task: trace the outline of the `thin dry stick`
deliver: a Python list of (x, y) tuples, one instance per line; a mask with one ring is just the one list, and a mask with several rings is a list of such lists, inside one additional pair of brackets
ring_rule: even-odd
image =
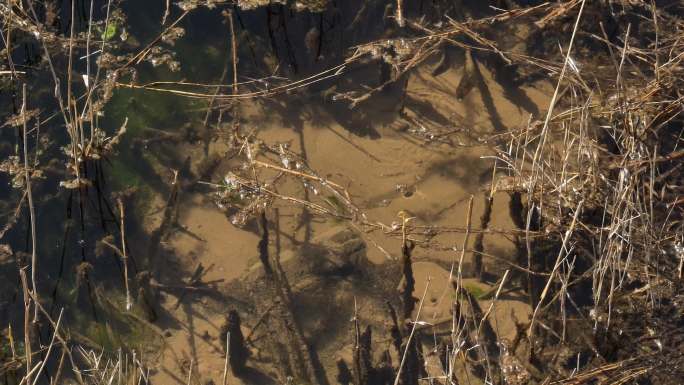
[(25, 379), (30, 383), (31, 376), (32, 358), (30, 334), (30, 329), (29, 325), (30, 321), (30, 305), (31, 299), (28, 286), (25, 268), (21, 268), (20, 271), (20, 276), (22, 284), (24, 300), (24, 343), (26, 362), (26, 372)]
[(33, 377), (34, 372), (41, 367), (42, 367), (44, 361), (40, 360), (42, 361), (38, 361), (34, 367), (24, 376), (19, 384), (19, 385), (23, 385), (24, 383), (28, 383), (28, 379), (32, 377)]
[[(681, 279), (682, 279), (682, 275), (684, 268), (684, 253), (680, 253), (679, 259), (680, 259), (678, 267), (678, 278)], [(681, 237), (684, 241), (684, 235), (683, 235)]]
[[(570, 61), (572, 49), (585, 4), (586, 0), (582, 0), (581, 5), (573, 30), (562, 69), (552, 97), (549, 106), (545, 120), (540, 135), (541, 139), (535, 150), (532, 161), (530, 178), (529, 183), (527, 204), (528, 210), (525, 229), (525, 238), (528, 261), (528, 269), (531, 269), (532, 257), (532, 252), (530, 234), (530, 228), (532, 220), (532, 216), (535, 206), (532, 201), (536, 186), (539, 171), (536, 166), (540, 159), (541, 152), (546, 143), (548, 128), (558, 96), (561, 84), (565, 76), (566, 71)], [(533, 306), (533, 298), (532, 291), (530, 291), (530, 300)], [(531, 329), (534, 322), (530, 322), (530, 329)], [(539, 210), (541, 216), (541, 207)]]
[[(88, 26), (86, 38), (86, 73), (84, 79), (86, 90), (88, 92), (90, 87), (91, 61), (90, 44), (92, 33), (93, 19), (93, 15), (94, 1), (92, 0), (90, 2)], [(91, 121), (91, 140), (92, 142), (93, 133), (92, 131), (94, 122)], [(85, 119), (85, 106), (83, 112), (81, 115), (81, 120)]]
[(414, 320), (411, 332), (407, 340), (405, 348), (400, 365), (397, 371), (396, 377), (393, 385), (398, 385), (402, 369), (406, 359), (408, 350), (410, 349), (410, 344), (417, 326), (421, 312), (424, 300), (426, 296), (430, 283), (430, 279), (428, 278), (425, 289), (420, 301), (415, 320)]
[[(530, 199), (532, 197), (536, 180), (536, 163), (538, 162), (541, 151), (545, 144), (549, 125), (558, 96), (561, 84), (567, 70), (571, 56), (570, 56), (579, 24), (583, 11), (586, 0), (583, 0), (575, 23), (562, 69), (552, 97), (549, 106), (542, 130), (540, 135), (541, 139), (536, 149), (532, 162), (532, 170), (533, 174), (531, 177), (530, 186)], [(527, 206), (532, 210), (532, 205)], [(529, 231), (529, 220), (527, 227)]]
[(255, 165), (271, 169), (290, 174), (307, 179), (317, 181), (323, 184), (326, 184), (332, 187), (342, 190), (347, 196), (349, 195), (344, 187), (336, 183), (320, 177), (315, 175), (308, 174), (294, 170), (292, 170), (257, 160), (252, 160)]
[[(471, 230), (471, 224), (473, 201), (473, 195), (469, 197), (468, 208), (466, 219), (466, 226), (464, 238), (458, 264), (457, 276), (456, 296), (460, 291), (460, 287), (462, 276), (462, 266)], [(456, 262), (455, 257), (452, 261), (448, 282), (452, 282)], [(446, 286), (439, 299), (438, 304), (441, 304), (447, 293), (448, 289)], [(452, 334), (455, 333), (456, 325), (455, 319), (452, 323)]]
[[(28, 198), (29, 210), (31, 226), (31, 236), (32, 240), (31, 247), (31, 278), (32, 290), (37, 302), (38, 296), (36, 281), (37, 259), (36, 242), (35, 210), (33, 201), (30, 178), (31, 174), (28, 163), (28, 151), (27, 118), (26, 120), (27, 104), (26, 85), (24, 82), (22, 89), (22, 105), (21, 112), (23, 127), (23, 142), (24, 162), (25, 174), (26, 190)], [(38, 313), (37, 308), (36, 307), (33, 321), (36, 322)]]
[(398, 26), (403, 28), (405, 26), (405, 22), (403, 14), (403, 0), (397, 0), (396, 21), (398, 25)]
[(115, 82), (117, 86), (135, 89), (141, 89), (172, 94), (192, 98), (216, 98), (220, 100), (245, 99), (250, 99), (262, 97), (269, 97), (303, 88), (315, 83), (340, 76), (346, 69), (348, 65), (359, 60), (363, 55), (359, 54), (355, 54), (343, 63), (335, 66), (306, 78), (297, 80), (283, 85), (235, 95), (229, 94), (202, 93), (185, 91), (140, 85), (128, 83)]
[(26, 283), (26, 275), (24, 269), (19, 271), (22, 278), (22, 285), (24, 289), (24, 294), (30, 296), (35, 306), (39, 309), (43, 316), (50, 324), (54, 330), (54, 334), (59, 341), (63, 348), (63, 352), (65, 352), (69, 358), (73, 371), (76, 376), (76, 379), (79, 385), (85, 385), (80, 369), (78, 367), (70, 349), (68, 348), (69, 344), (59, 332), (57, 325), (45, 308), (37, 301), (33, 293), (30, 292)]
[(190, 385), (191, 383), (192, 376), (193, 372), (193, 366), (195, 365), (194, 360), (194, 358), (191, 358), (190, 366), (189, 370), (188, 375), (187, 385)]
[(129, 67), (134, 64), (140, 64), (156, 44), (161, 40), (165, 33), (166, 33), (173, 28), (182, 20), (189, 14), (190, 10), (186, 10), (172, 23), (161, 33), (153, 40), (149, 43), (140, 51), (135, 55), (125, 64), (121, 67), (116, 70), (119, 71)]
[(7, 331), (10, 349), (12, 354), (11, 353), (12, 359), (13, 361), (17, 359), (17, 355), (14, 342), (12, 329), (11, 324), (8, 325), (8, 329)]
[(6, 57), (11, 71), (1, 71), (0, 73), (4, 74), (7, 73), (11, 74), (11, 80), (15, 80), (13, 79), (16, 78), (16, 74), (14, 64), (12, 58), (12, 45), (11, 41), (12, 33), (11, 35), (12, 29), (12, 20), (13, 12), (10, 11), (8, 14), (7, 25), (7, 31), (6, 33), (7, 37), (4, 42), (6, 47), (5, 52), (6, 50)]
[[(72, 124), (69, 128), (75, 132), (76, 128), (76, 120), (72, 113), (71, 109), (72, 95), (72, 79), (73, 57), (73, 53), (75, 33), (75, 29), (76, 23), (72, 21), (76, 20), (75, 16), (76, 8), (76, 2), (72, 1), (71, 4), (71, 24), (69, 42), (68, 56), (67, 79), (67, 108), (70, 116)], [(73, 136), (72, 141), (76, 140), (78, 136)], [(72, 142), (73, 146), (76, 147), (74, 142)], [(77, 160), (75, 156), (74, 161)]]
[[(467, 216), (466, 229), (461, 252), (459, 259), (458, 268), (458, 273), (460, 277), (462, 270), (462, 266), (467, 245), (471, 228), (471, 224), (473, 201), (473, 195), (471, 195), (469, 199), (468, 206)], [(449, 281), (451, 281), (453, 277), (454, 265), (454, 261), (452, 261), (452, 265), (449, 277)]]
[(132, 303), (130, 295), (129, 285), (128, 268), (128, 259), (126, 250), (126, 246), (124, 226), (125, 215), (123, 203), (120, 197), (117, 201), (119, 209), (120, 215), (120, 226), (121, 244), (122, 242), (121, 251), (121, 255), (123, 260), (124, 270), (124, 274), (126, 297), (126, 310), (130, 311), (132, 307)]
[(57, 381), (61, 378), (62, 370), (64, 366), (64, 359), (66, 356), (66, 352), (64, 348), (60, 351), (62, 352), (58, 363), (55, 375), (51, 378), (50, 385), (54, 385), (58, 383)]
[(170, 14), (170, 0), (166, 0), (166, 4), (164, 13), (162, 19), (161, 25), (163, 25), (165, 24), (167, 19)]
[(227, 383), (227, 375), (228, 365), (230, 353), (230, 335), (231, 335), (230, 331), (228, 331), (226, 337), (226, 355), (224, 365), (224, 370), (222, 382), (222, 385), (226, 385)]
[(493, 299), (484, 315), (480, 321), (477, 334), (479, 336), (481, 332), (484, 323), (493, 309), (494, 305), (498, 299), (499, 296), (505, 283), (510, 270), (506, 270), (501, 280), (501, 282), (496, 292), (494, 299)]
[(264, 323), (271, 311), (275, 306), (278, 303), (273, 303), (265, 310), (257, 321), (251, 329), (249, 333), (245, 338), (245, 344), (251, 344), (251, 340), (253, 335), (260, 325)]
[[(459, 259), (458, 265), (456, 285), (456, 297), (460, 294), (462, 279), (462, 267), (465, 254), (470, 233), (471, 228), (471, 224), (473, 201), (473, 195), (471, 195), (469, 199), (467, 217), (466, 230), (463, 242), (463, 245)], [(454, 262), (453, 260), (449, 276), (449, 282), (452, 282), (454, 269)]]
[[(90, 110), (92, 114), (92, 107), (91, 100), (93, 93), (97, 88), (98, 81), (100, 77), (101, 71), (102, 68), (98, 66), (93, 80), (90, 80), (90, 76), (88, 73), (88, 82), (93, 85), (88, 87), (87, 88), (86, 100), (83, 106), (83, 109), (81, 113), (81, 120), (85, 119), (86, 110)], [(108, 31), (109, 25), (111, 4), (112, 0), (108, 0), (107, 4), (106, 11), (104, 26), (104, 31)], [(101, 56), (105, 53), (106, 49), (106, 40), (102, 39), (99, 51)], [(91, 55), (88, 51), (86, 54), (87, 65), (89, 66)], [(93, 136), (91, 135), (90, 142), (90, 146), (92, 146)], [(94, 121), (91, 121), (91, 134), (92, 134), (92, 128), (94, 124)], [(80, 100), (83, 96), (79, 98)]]
[(567, 250), (567, 244), (571, 234), (572, 234), (583, 205), (584, 200), (580, 200), (574, 214), (573, 219), (569, 227), (566, 231), (562, 242), (560, 250), (550, 276), (547, 282), (533, 313), (528, 331), (528, 337), (531, 337), (533, 332), (533, 328), (537, 314), (548, 292), (556, 272), (567, 255), (567, 254), (563, 257), (564, 252)]
[(233, 95), (238, 94), (238, 89), (237, 60), (237, 43), (234, 26), (233, 18), (233, 14), (232, 10), (228, 10), (228, 15), (229, 27), (231, 35), (231, 55), (233, 75), (233, 80), (232, 89)]
[[(32, 385), (36, 385), (37, 382), (44, 367), (47, 362), (47, 361), (50, 356), (51, 351), (54, 345), (56, 337), (56, 330), (53, 334), (52, 338), (45, 355), (45, 359), (43, 360), (37, 373), (32, 383)], [(63, 314), (63, 308), (62, 308), (58, 317), (57, 324), (57, 330), (59, 328)], [(27, 383), (28, 385), (28, 380)]]
[[(234, 26), (233, 18), (233, 14), (232, 10), (228, 10), (228, 15), (229, 27), (231, 35), (231, 50), (232, 66), (233, 76), (232, 95), (234, 96), (239, 94), (238, 90), (237, 59), (237, 43)], [(237, 102), (238, 104), (237, 100), (233, 102), (234, 117), (233, 115), (233, 131), (234, 139), (236, 143), (239, 136), (239, 118)]]

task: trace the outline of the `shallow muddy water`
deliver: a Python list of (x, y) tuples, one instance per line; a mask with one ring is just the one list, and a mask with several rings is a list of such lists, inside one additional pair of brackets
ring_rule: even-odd
[[(406, 218), (426, 236), (414, 235), (417, 245), (413, 252), (414, 297), (425, 299), (417, 320), (448, 331), (453, 309), (452, 273), (464, 241), (469, 202), (472, 197), (472, 228), (479, 228), (494, 174), (493, 145), (507, 142), (500, 137), (509, 129), (524, 126), (547, 108), (551, 87), (545, 80), (516, 85), (489, 54), (472, 53), (451, 47), (438, 51), (391, 86), (353, 107), (340, 95), (377, 86), (386, 69), (376, 60), (351, 64), (340, 74), (284, 94), (231, 102), (226, 98), (197, 98), (157, 90), (129, 88), (132, 79), (122, 78), (98, 123), (111, 137), (126, 119), (128, 128), (115, 152), (88, 170), (93, 187), (66, 191), (57, 185), (63, 176), (58, 170), (35, 182), (40, 293), (53, 314), (66, 307), (71, 329), (79, 342), (111, 352), (122, 346), (137, 350), (149, 360), (150, 380), (154, 384), (221, 383), (225, 365), (221, 328), (230, 309), (239, 310), (244, 334), (254, 339), (246, 383), (277, 383), (282, 377), (278, 362), (264, 344), (272, 325), (259, 321), (272, 305), (260, 282), (259, 242), (263, 239), (257, 216), (239, 224), (234, 209), (217, 204), (214, 184), (221, 184), (231, 172), (246, 171), (230, 138), (236, 127), (248, 139), (297, 154), (310, 171), (344, 188), (372, 228), (347, 219), (322, 215), (292, 200), (276, 199), (268, 206), (269, 253), (283, 264), (303, 336), (317, 354), (318, 383), (336, 383), (336, 360), (352, 357), (351, 320), (356, 317), (378, 329), (386, 322), (384, 303), (400, 283), (401, 235), (396, 232)], [(234, 9), (238, 82), (257, 82), (240, 87), (241, 93), (311, 76), (341, 63), (354, 46), (386, 37), (393, 24), (374, 1), (360, 21), (354, 19), (360, 5), (353, 1), (325, 13), (298, 12), (277, 5), (251, 10)], [(172, 88), (223, 94), (231, 93), (230, 87), (186, 87), (179, 83), (230, 84), (232, 75), (230, 26), (221, 10), (201, 8), (186, 15), (172, 3), (165, 27), (179, 18), (185, 34), (166, 47), (176, 52), (170, 65), (143, 62), (135, 66), (138, 85), (155, 82), (177, 82)], [(464, 256), (464, 287), (476, 297), (491, 290), (516, 257), (515, 241), (504, 232), (516, 226), (510, 217), (508, 192), (494, 192), (490, 228), (483, 240), (484, 266), (490, 277), (484, 284), (473, 276), (475, 235), (470, 237)], [(127, 1), (120, 10), (128, 17), (120, 52), (138, 52), (158, 35), (165, 10), (164, 1)], [(301, 261), (348, 253), (334, 235), (350, 230), (361, 243), (362, 262), (352, 263), (365, 272), (321, 274)], [(491, 318), (498, 337), (514, 337), (514, 319), (527, 319), (531, 311), (525, 296), (515, 289), (497, 300)], [(281, 195), (335, 207), (339, 198), (303, 182), (264, 172), (258, 176)], [(3, 325), (21, 319), (19, 290), (10, 287), (2, 299)], [(15, 251), (30, 250), (26, 219), (4, 237)], [(119, 206), (112, 194), (119, 193), (123, 208), (128, 273), (114, 249), (103, 241), (120, 245)], [(66, 143), (62, 124), (54, 119), (46, 122), (42, 133), (56, 143)], [(155, 288), (158, 303), (146, 304), (141, 293), (143, 280)], [(127, 316), (124, 273), (132, 286), (133, 308)], [(57, 111), (53, 101), (39, 107), (43, 120)], [(50, 95), (36, 80), (29, 93)], [(19, 194), (7, 187), (1, 194), (8, 202)], [(473, 86), (464, 91), (462, 77), (473, 77)], [(478, 301), (484, 310), (492, 304), (491, 297)], [(454, 229), (430, 235), (430, 228)], [(119, 24), (115, 37), (120, 39), (125, 27)], [(229, 374), (229, 384), (241, 381)]]

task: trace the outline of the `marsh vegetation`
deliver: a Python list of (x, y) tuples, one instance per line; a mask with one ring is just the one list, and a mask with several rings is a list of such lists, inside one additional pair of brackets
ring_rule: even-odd
[(684, 9), (680, 1), (372, 0), (4, 0), (0, 5), (2, 52), (0, 79), (0, 385), (37, 384), (340, 384), (369, 385), (679, 384), (684, 376), (684, 190), (683, 163)]

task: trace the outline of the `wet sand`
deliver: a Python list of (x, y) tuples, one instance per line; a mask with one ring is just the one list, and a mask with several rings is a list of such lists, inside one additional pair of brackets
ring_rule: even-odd
[[(508, 99), (487, 68), (481, 68), (484, 84), (474, 88), (462, 101), (454, 93), (463, 71), (453, 67), (436, 77), (430, 74), (429, 63), (409, 78), (403, 116), (416, 117), (413, 121), (400, 116), (395, 99), (382, 95), (368, 103), (378, 103), (371, 116), (364, 112), (358, 122), (370, 125), (380, 139), (351, 134), (348, 123), (339, 119), (340, 109), (316, 95), (291, 95), (287, 106), (274, 107), (278, 100), (241, 104), (242, 129), (255, 132), (268, 143), (288, 143), (293, 152), (303, 155), (313, 170), (348, 189), (355, 203), (372, 219), (387, 224), (399, 221), (397, 213), (403, 209), (415, 217), (412, 223), (442, 226), (465, 226), (468, 198), (474, 197), (473, 222), (477, 224), (483, 209), (483, 198), (489, 193), (493, 160), (481, 158), (492, 155), (485, 144), (502, 127), (517, 127), (528, 122), (530, 112)], [(188, 276), (200, 262), (208, 270), (201, 280), (219, 282), (218, 287), (239, 278), (249, 266), (257, 261), (258, 234), (233, 226), (226, 215), (205, 196), (196, 193), (182, 194), (179, 205), (179, 224), (182, 231), (175, 231), (166, 246)], [(160, 383), (185, 383), (191, 361), (196, 378), (213, 380), (220, 383), (225, 364), (217, 331), (231, 303), (208, 299), (194, 293), (184, 296), (178, 308), (174, 307), (177, 299), (169, 295), (164, 305), (170, 337), (166, 340), (168, 347), (156, 368), (153, 380)], [(449, 271), (443, 267), (457, 259), (458, 252), (417, 247), (414, 253), (416, 285), (414, 296), (421, 297), (429, 279), (427, 301), (419, 319), (429, 323), (442, 321), (450, 316), (452, 291), (448, 284)], [(303, 208), (276, 201), (279, 214), (281, 250), (293, 249), (340, 223), (315, 217), (307, 222)], [(510, 296), (497, 300), (491, 318), (500, 337), (511, 337), (514, 330), (511, 311), (521, 320), (527, 319), (530, 309), (523, 299)], [(391, 263), (400, 256), (400, 240), (374, 232), (364, 234), (369, 260), (376, 264)], [(510, 229), (515, 227), (508, 215), (508, 194), (496, 193), (490, 227)], [(513, 243), (503, 236), (489, 235), (484, 239), (485, 252), (506, 259), (514, 259)], [(542, 83), (522, 90), (541, 110), (547, 99), (548, 85)], [(429, 131), (453, 131), (448, 138), (462, 146), (423, 142), (420, 136)], [(435, 237), (439, 244), (460, 248), (463, 234), (446, 234)], [(506, 267), (485, 258), (486, 269), (501, 274)], [(302, 186), (291, 183), (281, 193), (302, 194)], [(324, 363), (331, 381), (335, 374), (333, 357), (325, 357), (331, 360)], [(181, 147), (185, 153), (200, 154), (200, 148), (186, 144)], [(210, 144), (210, 153), (225, 151), (225, 146), (219, 142)], [(219, 167), (212, 179), (220, 179), (225, 168)], [(243, 324), (246, 334), (249, 330), (250, 319)], [(490, 301), (481, 301), (481, 307), (488, 308)], [(472, 257), (468, 252), (465, 263), (470, 264)], [(482, 292), (492, 288), (481, 284)], [(357, 111), (351, 110), (342, 113), (355, 115)], [(426, 260), (443, 261), (440, 265)], [(240, 383), (232, 377), (229, 383)]]

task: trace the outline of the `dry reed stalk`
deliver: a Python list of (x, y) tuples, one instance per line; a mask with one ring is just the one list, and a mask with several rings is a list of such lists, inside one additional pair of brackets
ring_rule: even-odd
[[(56, 332), (53, 332), (50, 343), (48, 346), (47, 350), (38, 370), (31, 385), (36, 385), (39, 377), (45, 366), (50, 356), (52, 350), (55, 343), (56, 336)], [(58, 330), (61, 323), (62, 318), (64, 309), (62, 307), (59, 314), (56, 325), (56, 329)], [(28, 384), (30, 379), (27, 379), (26, 383)]]
[[(36, 283), (37, 265), (37, 250), (36, 227), (36, 222), (35, 211), (31, 186), (31, 173), (28, 162), (28, 138), (27, 115), (27, 95), (26, 84), (24, 83), (22, 87), (22, 104), (21, 111), (23, 131), (23, 146), (24, 160), (25, 176), (26, 192), (28, 200), (31, 228), (31, 282), (32, 290), (38, 301), (38, 292)], [(36, 307), (33, 321), (37, 322), (38, 315)]]
[(123, 203), (122, 199), (118, 197), (117, 202), (119, 210), (120, 222), (121, 249), (121, 253), (124, 270), (124, 280), (126, 300), (126, 310), (129, 311), (132, 309), (132, 303), (129, 286), (128, 265), (127, 247), (126, 246), (124, 226), (125, 219), (125, 215)]
[(74, 374), (79, 385), (86, 385), (82, 375), (82, 372), (79, 368), (74, 358), (70, 348), (70, 345), (60, 332), (57, 324), (40, 302), (36, 301), (32, 293), (28, 290), (28, 286), (26, 283), (26, 275), (23, 269), (19, 273), (23, 276), (22, 283), (22, 287), (24, 287), (24, 292), (31, 298), (24, 301), (32, 301), (34, 305), (38, 308), (44, 319), (48, 321), (49, 325), (52, 329), (54, 335), (60, 343), (62, 350), (66, 354), (70, 361), (71, 367)]
[(405, 21), (403, 11), (403, 0), (396, 0), (396, 14), (395, 16), (397, 24), (402, 29), (405, 25)]
[(230, 354), (230, 332), (227, 332), (226, 337), (226, 343), (225, 348), (226, 354), (225, 358), (224, 365), (222, 380), (222, 385), (226, 385), (227, 383), (227, 378), (228, 366)]
[(479, 335), (482, 331), (483, 325), (487, 320), (496, 303), (503, 288), (506, 282), (510, 270), (506, 270), (503, 275), (501, 279), (493, 299), (488, 308), (481, 319), (477, 328), (477, 334)]
[(423, 305), (428, 289), (430, 285), (430, 279), (428, 279), (425, 287), (424, 292), (421, 297), (418, 307), (415, 319), (412, 326), (411, 331), (408, 336), (405, 345), (405, 347), (400, 364), (397, 370), (396, 376), (393, 384), (398, 385), (401, 377), (402, 369), (406, 361), (408, 351), (412, 347), (411, 343), (419, 321)]
[[(474, 271), (475, 275), (480, 281), (484, 281), (485, 267), (482, 260), (482, 256), (485, 255), (484, 250), (484, 232), (479, 232), (476, 236), (473, 255), (474, 263)], [(484, 210), (480, 222), (480, 229), (485, 230), (488, 228), (491, 217), (493, 202), (493, 197), (490, 191), (490, 195), (484, 197)]]
[[(457, 270), (456, 283), (456, 296), (458, 297), (462, 289), (462, 277), (463, 263), (470, 233), (471, 227), (472, 212), (473, 202), (473, 196), (471, 195), (468, 202), (468, 207), (466, 217), (466, 230), (459, 259), (458, 261)], [(454, 270), (456, 259), (452, 260), (452, 264), (449, 275), (449, 282), (453, 282)], [(452, 332), (456, 332), (453, 329)]]
[(162, 26), (167, 23), (166, 22), (167, 19), (170, 14), (170, 0), (166, 0), (164, 13), (163, 14), (161, 24)]
[(191, 381), (193, 377), (193, 369), (195, 365), (194, 357), (191, 357), (188, 374), (187, 377), (186, 385), (191, 385)]
[(542, 304), (548, 293), (555, 274), (565, 259), (570, 253), (570, 248), (568, 248), (568, 243), (576, 225), (584, 203), (582, 199), (578, 204), (575, 210), (572, 222), (566, 231), (556, 261), (538, 302), (533, 312), (528, 331), (528, 338), (532, 338), (534, 325), (537, 315)]
[(32, 363), (32, 347), (30, 329), (30, 312), (31, 300), (29, 286), (28, 286), (25, 268), (19, 270), (24, 301), (24, 344), (26, 367), (26, 373), (25, 378), (27, 383), (31, 383)]
[[(233, 18), (233, 11), (229, 9), (227, 12), (227, 16), (231, 38), (231, 57), (233, 77), (232, 91), (232, 95), (239, 95), (238, 84), (238, 75), (237, 68), (238, 64), (237, 51), (237, 41)], [(234, 143), (237, 143), (239, 136), (240, 138), (239, 127), (239, 107), (236, 100), (232, 106), (233, 114), (233, 129)]]
[[(536, 208), (533, 198), (538, 187), (543, 188), (543, 180), (540, 181), (545, 175), (543, 158), (544, 150), (548, 137), (549, 126), (554, 109), (559, 96), (560, 88), (570, 62), (572, 49), (583, 12), (586, 0), (582, 0), (580, 8), (574, 24), (573, 30), (558, 80), (549, 104), (547, 112), (531, 162), (529, 179), (526, 181), (527, 187), (527, 209), (528, 211), (525, 226), (525, 241), (527, 252), (528, 269), (533, 271), (532, 264), (532, 242), (529, 232), (531, 229), (534, 212)], [(535, 304), (536, 299), (533, 293), (532, 280), (529, 279), (530, 284), (529, 293), (532, 305), (538, 308), (539, 304)], [(539, 213), (543, 212), (543, 199), (538, 207)], [(530, 324), (530, 330), (532, 329), (534, 322)]]
[(274, 87), (268, 87), (261, 90), (234, 94), (220, 94), (201, 92), (196, 92), (168, 89), (143, 85), (138, 85), (131, 83), (116, 82), (116, 86), (133, 89), (142, 89), (146, 90), (172, 94), (191, 98), (208, 99), (213, 98), (226, 101), (244, 99), (251, 99), (267, 97), (293, 92), (297, 90), (322, 81), (340, 76), (347, 68), (351, 64), (360, 61), (362, 54), (356, 54), (351, 57), (346, 59), (344, 63), (336, 65), (311, 76)]
[[(561, 85), (570, 62), (570, 56), (579, 25), (586, 0), (582, 0), (581, 6), (575, 22), (562, 69), (549, 105), (540, 136), (541, 140), (534, 153), (531, 166), (533, 173), (531, 177), (529, 194), (530, 198), (534, 192), (534, 188), (538, 177), (536, 174), (538, 172), (536, 165), (540, 161), (541, 152), (546, 142), (549, 125), (558, 96)], [(528, 202), (528, 207), (531, 207), (531, 202)], [(529, 230), (529, 222), (527, 226)]]

